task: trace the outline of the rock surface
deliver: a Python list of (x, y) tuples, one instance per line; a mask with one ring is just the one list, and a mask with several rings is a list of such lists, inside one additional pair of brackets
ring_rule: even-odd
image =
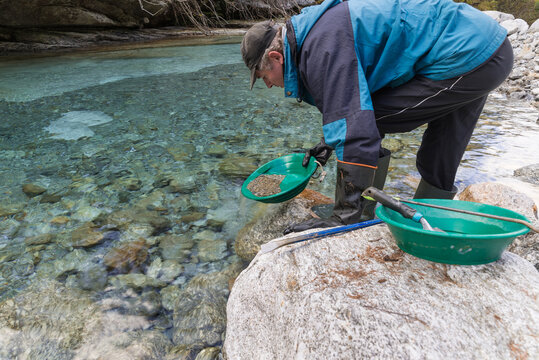
[(253, 220), (242, 228), (239, 232), (234, 243), (236, 254), (245, 261), (251, 261), (259, 251), (262, 244), (267, 242), (272, 239), (282, 236), (284, 229), (293, 223), (301, 222), (306, 220), (312, 218), (314, 214), (311, 209), (313, 206), (332, 203), (333, 200), (315, 191), (306, 188), (300, 195), (289, 201), (277, 204), (264, 204), (260, 205), (258, 214), (254, 216)]
[[(338, 236), (287, 246), (266, 254), (258, 254), (247, 268), (236, 279), (227, 303), (227, 326), (223, 354), (226, 359), (280, 358), (317, 359), (391, 358), (396, 359), (445, 358), (473, 359), (478, 358), (536, 358), (539, 354), (539, 344), (536, 339), (539, 328), (539, 273), (530, 262), (506, 250), (498, 261), (486, 265), (464, 266), (441, 264), (420, 259), (399, 250), (386, 225), (382, 224)], [(532, 211), (524, 197), (517, 201), (510, 199), (520, 194), (489, 184), (482, 184), (487, 194), (503, 195), (490, 201), (523, 213)], [(475, 198), (489, 199), (472, 188), (468, 193), (475, 193)]]
[[(525, 216), (533, 223), (537, 226), (539, 226), (537, 210), (537, 206), (532, 199), (521, 193), (505, 185), (497, 183), (481, 183), (468, 186), (459, 196), (459, 200), (478, 202), (505, 208), (518, 212)], [(508, 248), (508, 250), (522, 257), (530, 262), (539, 270), (539, 234), (530, 231), (527, 234), (517, 237), (514, 241)]]
[(279, 249), (271, 253), (257, 256), (248, 268), (237, 278), (228, 301), (227, 314), (228, 322), (224, 350), (228, 359), (279, 358), (317, 359), (390, 358), (456, 358), (467, 359), (479, 356), (486, 358), (515, 358), (522, 355), (532, 358), (539, 354), (539, 345), (534, 337), (539, 331), (539, 274), (528, 262), (506, 251), (500, 260), (492, 264), (475, 266), (458, 266), (438, 264), (416, 258), (399, 251), (384, 224), (345, 235)]

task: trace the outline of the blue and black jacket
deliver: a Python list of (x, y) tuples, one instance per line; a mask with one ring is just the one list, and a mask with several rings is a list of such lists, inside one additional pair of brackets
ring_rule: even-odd
[(385, 86), (396, 87), (419, 75), (435, 80), (449, 79), (469, 72), (487, 60), (503, 42), (507, 34), (505, 29), (488, 16), (468, 5), (447, 0), (325, 0), (322, 4), (306, 8), (287, 22), (284, 43), (284, 73), (285, 96), (299, 99), (316, 106), (323, 115), (323, 129), (325, 142), (336, 149), (337, 161), (375, 168), (377, 164), (381, 138), (376, 125), (371, 94)]

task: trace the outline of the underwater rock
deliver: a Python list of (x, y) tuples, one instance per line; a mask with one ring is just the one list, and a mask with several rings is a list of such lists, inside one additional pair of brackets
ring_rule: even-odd
[(160, 237), (159, 247), (162, 258), (166, 260), (174, 260), (178, 262), (182, 262), (190, 256), (191, 250), (194, 246), (195, 242), (193, 238), (189, 236), (185, 235), (165, 235)]
[(255, 160), (251, 158), (233, 154), (232, 155), (226, 156), (220, 163), (218, 168), (221, 174), (224, 176), (235, 178), (245, 178), (247, 177), (258, 168)]
[(137, 273), (129, 273), (131, 274), (118, 275), (109, 277), (109, 283), (117, 288), (127, 288), (142, 289), (148, 287), (162, 288), (167, 285), (165, 282), (155, 279), (143, 274)]
[(168, 230), (172, 225), (171, 221), (165, 217), (154, 211), (143, 210), (136, 208), (130, 208), (132, 209), (119, 210), (108, 215), (106, 221), (109, 224), (114, 225), (121, 229), (127, 229), (133, 224), (148, 225), (152, 227), (152, 233), (149, 235), (158, 235)]
[(71, 236), (71, 246), (76, 247), (89, 247), (94, 246), (101, 243), (104, 239), (104, 234), (98, 230), (98, 228), (93, 222), (87, 222), (78, 228), (72, 231)]
[(176, 261), (172, 260), (168, 260), (162, 261), (161, 258), (157, 258), (152, 261), (145, 274), (158, 280), (170, 283), (176, 279), (184, 270), (183, 266)]
[(42, 234), (25, 238), (25, 240), (24, 241), (26, 245), (38, 245), (51, 243), (54, 238), (54, 235), (50, 233), (45, 233), (47, 234)]
[(196, 177), (192, 176), (186, 177), (175, 177), (169, 182), (167, 190), (172, 193), (190, 193), (195, 191), (199, 185), (199, 181)]
[(222, 157), (227, 154), (227, 152), (226, 148), (223, 144), (217, 143), (211, 143), (209, 147), (206, 150), (206, 154), (207, 154), (214, 157)]
[(91, 137), (95, 135), (90, 127), (104, 124), (113, 120), (111, 117), (101, 111), (73, 111), (62, 114), (62, 117), (56, 120), (52, 121), (50, 125), (43, 129), (51, 133), (52, 139), (73, 140), (77, 140), (84, 137)]
[(103, 260), (104, 265), (109, 269), (124, 273), (137, 269), (145, 262), (148, 256), (148, 246), (143, 238), (122, 244), (117, 247), (110, 249), (104, 257)]
[(217, 261), (223, 259), (227, 256), (227, 244), (225, 240), (219, 239), (204, 239), (199, 241), (197, 246), (198, 252), (198, 259), (202, 262), (210, 262)]
[(38, 185), (30, 183), (26, 184), (23, 184), (22, 189), (22, 190), (27, 196), (31, 198), (42, 194), (48, 191), (44, 188)]
[(89, 290), (98, 291), (104, 289), (107, 283), (108, 278), (107, 271), (101, 266), (97, 264), (90, 264), (82, 267), (77, 274), (77, 281), (80, 288), (84, 290)]
[(212, 347), (222, 342), (226, 325), (226, 300), (229, 293), (229, 284), (239, 273), (243, 267), (242, 263), (236, 262), (227, 267), (224, 271), (198, 275), (189, 282), (181, 292), (174, 307), (173, 323), (174, 321), (173, 338), (174, 344), (198, 348)]
[(174, 305), (176, 302), (182, 291), (179, 287), (174, 285), (171, 285), (164, 288), (160, 291), (162, 305), (166, 310), (171, 311), (174, 309)]
[(39, 202), (42, 203), (56, 203), (62, 200), (62, 196), (58, 194), (44, 194), (41, 198)]

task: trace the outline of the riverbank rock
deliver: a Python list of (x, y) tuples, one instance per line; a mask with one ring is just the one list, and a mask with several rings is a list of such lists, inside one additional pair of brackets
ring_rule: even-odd
[(332, 199), (310, 189), (306, 189), (292, 200), (277, 204), (261, 204), (255, 214), (252, 220), (239, 231), (234, 244), (236, 253), (240, 257), (246, 261), (251, 261), (259, 251), (261, 245), (272, 239), (282, 236), (284, 230), (289, 225), (307, 220), (315, 216), (311, 208), (314, 206), (333, 203)]
[(539, 185), (539, 163), (530, 165), (517, 169), (514, 171), (514, 175), (518, 178), (524, 181), (537, 185)]
[(536, 335), (539, 331), (539, 273), (530, 262), (506, 250), (498, 261), (486, 265), (462, 266), (436, 263), (417, 258), (399, 250), (385, 223), (341, 235), (287, 246), (266, 254), (257, 254), (248, 267), (236, 279), (227, 303), (227, 326), (223, 354), (226, 359), (279, 358), (320, 359), (403, 358), (535, 358), (539, 353)]
[(278, 249), (270, 253), (257, 256), (250, 265), (236, 280), (228, 301), (226, 340), (223, 348), (227, 359), (280, 358), (321, 359), (402, 358), (450, 358), (471, 359), (478, 356), (486, 358), (517, 358), (521, 356), (532, 358), (539, 353), (539, 346), (535, 337), (539, 330), (539, 273), (531, 264), (514, 254), (505, 252), (500, 260), (491, 264), (476, 266), (458, 266), (439, 264), (416, 258), (399, 250), (384, 224), (344, 235)]
[(508, 78), (497, 90), (511, 98), (530, 101), (537, 108), (539, 108), (539, 70), (539, 30), (539, 20), (536, 20), (530, 27), (523, 19), (515, 19), (513, 15), (494, 11), (486, 11), (486, 13), (507, 29), (509, 38), (513, 48), (514, 56), (514, 62), (513, 69)]
[[(480, 183), (468, 186), (459, 196), (459, 200), (478, 202), (501, 207), (518, 212), (525, 216), (535, 225), (539, 227), (537, 204), (530, 198), (524, 194), (515, 190), (508, 186), (497, 183)], [(530, 231), (526, 234), (518, 237), (509, 245), (508, 250), (518, 255), (532, 263), (539, 271), (539, 234)]]

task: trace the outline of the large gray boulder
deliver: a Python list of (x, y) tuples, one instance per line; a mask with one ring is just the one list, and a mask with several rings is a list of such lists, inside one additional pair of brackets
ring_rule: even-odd
[(416, 258), (399, 250), (385, 225), (378, 225), (347, 234), (289, 246), (256, 257), (250, 265), (236, 280), (228, 301), (226, 338), (223, 351), (227, 359), (467, 359), (489, 359), (538, 358), (539, 344), (536, 337), (539, 332), (539, 273), (528, 261), (506, 251), (499, 261), (490, 264), (473, 266), (444, 265)]
[[(539, 346), (536, 337), (539, 332), (539, 274), (532, 263), (506, 250), (498, 261), (484, 265), (468, 266), (441, 264), (417, 258), (399, 250), (385, 223), (342, 235), (286, 246), (266, 254), (258, 253), (249, 266), (236, 279), (227, 303), (227, 325), (223, 353), (226, 359), (289, 359), (440, 359), (444, 358), (483, 359), (539, 358)], [(469, 197), (511, 208), (533, 218), (536, 205), (523, 195), (495, 184), (482, 184), (467, 191)], [(515, 240), (517, 250), (534, 260), (537, 253), (533, 246), (518, 241), (531, 238), (522, 236)]]

